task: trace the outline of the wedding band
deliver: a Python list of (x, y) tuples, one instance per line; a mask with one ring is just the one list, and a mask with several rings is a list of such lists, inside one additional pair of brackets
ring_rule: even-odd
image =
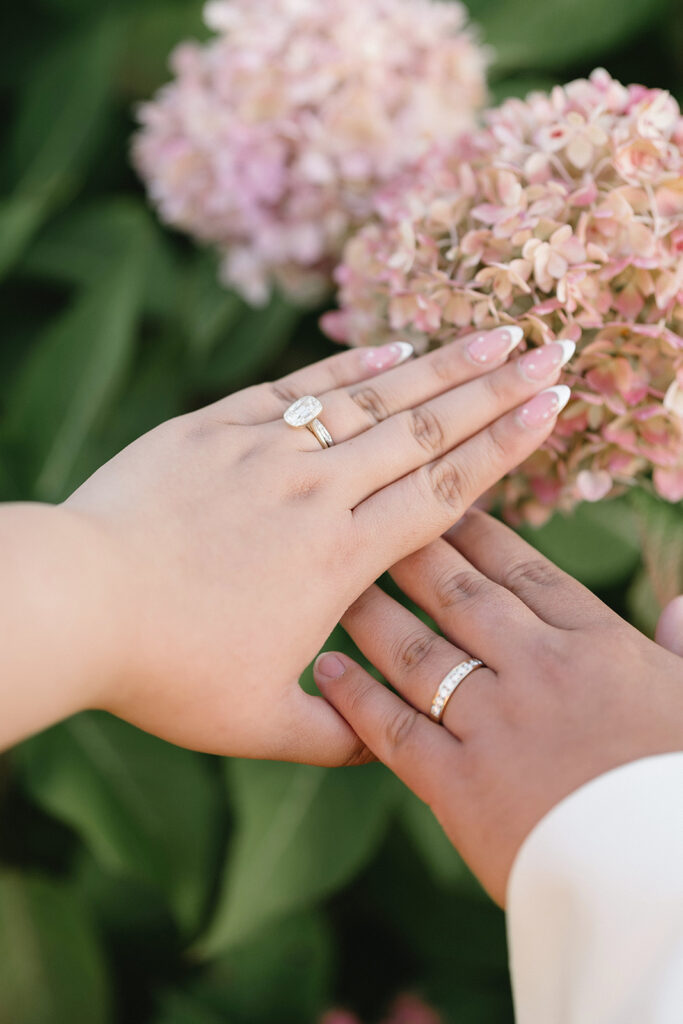
[(469, 675), (478, 668), (485, 667), (483, 662), (478, 659), (471, 659), (455, 666), (444, 678), (440, 684), (433, 700), (430, 711), (430, 717), (437, 722), (441, 722), (447, 703), (461, 682)]
[(290, 405), (283, 415), (285, 422), (290, 426), (295, 428), (306, 427), (312, 432), (320, 444), (322, 448), (332, 447), (334, 443), (330, 434), (318, 418), (323, 408), (322, 404), (319, 399), (313, 396), (304, 396)]

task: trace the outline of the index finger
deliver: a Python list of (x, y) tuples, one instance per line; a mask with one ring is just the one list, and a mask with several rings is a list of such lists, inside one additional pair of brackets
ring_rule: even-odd
[(445, 779), (450, 781), (456, 774), (462, 760), (462, 743), (444, 728), (414, 709), (344, 654), (327, 652), (317, 659), (314, 668), (315, 680), (322, 693), (348, 723), (363, 743), (427, 804), (433, 807), (443, 792)]

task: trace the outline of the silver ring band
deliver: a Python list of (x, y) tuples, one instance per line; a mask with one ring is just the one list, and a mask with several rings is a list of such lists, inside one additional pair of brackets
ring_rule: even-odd
[(430, 709), (430, 717), (437, 722), (441, 722), (447, 703), (459, 685), (467, 676), (480, 667), (485, 667), (483, 662), (478, 659), (471, 659), (457, 665), (444, 677), (437, 690)]
[(320, 420), (316, 418), (314, 420), (307, 424), (308, 429), (312, 432), (323, 448), (328, 448), (333, 446), (334, 442), (330, 434)]
[(288, 425), (295, 428), (307, 427), (314, 435), (323, 449), (332, 447), (334, 442), (330, 434), (318, 418), (323, 408), (322, 404), (318, 398), (309, 395), (301, 398), (292, 403), (284, 413), (283, 418)]

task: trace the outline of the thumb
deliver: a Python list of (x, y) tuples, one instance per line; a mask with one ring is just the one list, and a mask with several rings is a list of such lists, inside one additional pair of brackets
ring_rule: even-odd
[(683, 595), (674, 598), (664, 609), (657, 624), (655, 636), (656, 642), (673, 653), (683, 657)]

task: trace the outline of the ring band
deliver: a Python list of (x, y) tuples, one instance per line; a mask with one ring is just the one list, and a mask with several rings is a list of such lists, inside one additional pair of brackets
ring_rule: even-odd
[(316, 418), (307, 424), (308, 429), (312, 432), (323, 448), (327, 448), (332, 447), (334, 443), (331, 436), (319, 419)]
[(457, 688), (464, 679), (478, 668), (485, 667), (483, 662), (478, 659), (471, 659), (457, 665), (444, 677), (437, 690), (430, 709), (430, 717), (440, 724), (443, 717), (447, 703)]
[(306, 427), (312, 432), (324, 450), (333, 446), (334, 442), (330, 434), (318, 418), (323, 408), (322, 404), (318, 398), (309, 395), (299, 399), (290, 405), (283, 415), (285, 422), (290, 426), (295, 428)]

